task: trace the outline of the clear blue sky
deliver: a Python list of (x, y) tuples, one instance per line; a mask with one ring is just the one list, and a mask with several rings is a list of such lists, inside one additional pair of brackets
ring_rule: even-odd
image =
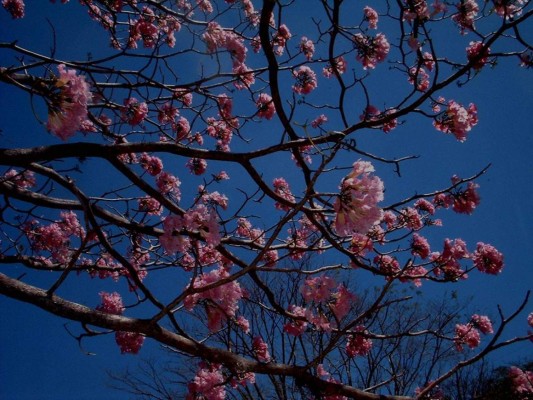
[[(447, 88), (446, 95), (463, 103), (476, 102), (479, 112), (479, 124), (472, 130), (466, 143), (460, 144), (451, 137), (435, 131), (427, 120), (414, 118), (387, 136), (375, 131), (361, 132), (357, 143), (366, 150), (386, 156), (420, 154), (422, 158), (403, 165), (403, 177), (399, 179), (381, 166), (378, 171), (385, 181), (388, 199), (398, 198), (419, 191), (428, 191), (447, 185), (453, 173), (468, 177), (492, 162), (489, 172), (479, 179), (482, 203), (472, 216), (446, 214), (443, 218), (445, 227), (435, 233), (435, 237), (463, 237), (472, 249), (477, 241), (491, 243), (505, 255), (505, 270), (499, 277), (475, 274), (470, 279), (448, 289), (457, 291), (464, 297), (473, 296), (472, 306), (491, 315), (496, 315), (496, 305), (500, 304), (508, 313), (520, 302), (526, 291), (533, 288), (533, 266), (531, 261), (533, 214), (531, 203), (533, 196), (533, 134), (531, 114), (533, 94), (532, 72), (518, 67), (515, 59), (500, 63), (495, 69), (487, 69), (464, 88)], [(111, 369), (122, 370), (126, 366), (137, 365), (137, 357), (120, 355), (112, 335), (83, 341), (83, 351), (63, 326), (79, 333), (77, 324), (56, 318), (34, 307), (1, 297), (0, 305), (0, 397), (11, 400), (48, 399), (127, 399), (125, 394), (109, 391), (103, 385), (106, 380), (105, 371)], [(83, 58), (87, 51), (97, 51), (100, 42), (107, 47), (107, 38), (95, 24), (86, 24), (87, 18), (77, 2), (65, 5), (27, 1), (27, 18), (13, 22), (5, 11), (0, 9), (0, 41), (6, 41), (18, 38), (23, 46), (46, 52), (51, 42), (50, 29), (44, 18), (48, 18), (57, 29), (58, 57)], [(31, 115), (28, 97), (15, 92), (5, 85), (0, 85), (0, 129), (4, 130), (0, 139), (1, 147), (30, 146), (36, 143), (57, 143)], [(497, 362), (510, 362), (532, 353), (530, 345), (508, 349), (495, 355)], [(147, 341), (138, 357), (146, 357), (156, 351), (156, 344)], [(524, 334), (527, 328), (524, 321), (514, 325), (511, 334)], [(87, 293), (86, 304), (96, 306), (99, 299), (94, 293)], [(0, 65), (11, 64), (5, 52), (0, 52)], [(388, 87), (377, 84), (372, 90), (387, 93)], [(76, 39), (62, 33), (76, 31)], [(80, 25), (79, 15), (85, 19)]]

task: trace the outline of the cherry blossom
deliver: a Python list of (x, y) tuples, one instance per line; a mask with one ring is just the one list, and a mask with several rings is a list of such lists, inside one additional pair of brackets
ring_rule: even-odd
[(22, 0), (2, 0), (2, 5), (11, 15), (13, 19), (17, 19), (22, 18), (24, 17), (25, 7), (24, 1)]
[(304, 36), (301, 38), (300, 45), (300, 50), (309, 61), (311, 60), (314, 54), (315, 48), (313, 41)]
[(362, 233), (367, 233), (373, 225), (378, 224), (382, 217), (383, 212), (376, 204), (383, 200), (383, 192), (384, 188), (383, 183), (380, 178), (372, 175), (374, 168), (370, 162), (362, 161), (358, 161), (353, 164), (353, 170), (343, 180), (340, 187), (341, 191), (335, 202), (334, 207), (336, 212), (335, 227), (337, 234), (345, 236), (355, 232)]
[(207, 161), (203, 159), (197, 158), (193, 158), (188, 161), (186, 165), (192, 174), (196, 175), (200, 175), (204, 174), (207, 168)]
[(358, 33), (354, 35), (353, 40), (358, 53), (356, 59), (363, 65), (363, 69), (374, 69), (378, 63), (383, 62), (389, 53), (390, 46), (384, 34), (380, 33), (373, 37)]
[(368, 6), (366, 6), (363, 10), (365, 18), (365, 19), (368, 23), (370, 29), (377, 29), (378, 17), (378, 15), (376, 11), (372, 8)]
[(144, 342), (145, 338), (143, 335), (136, 333), (132, 332), (116, 331), (115, 334), (115, 339), (120, 349), (122, 354), (137, 354), (140, 350)]
[(472, 214), (475, 209), (480, 203), (480, 197), (477, 191), (478, 185), (472, 182), (469, 182), (466, 190), (459, 190), (453, 193), (451, 197), (453, 201), (452, 207), (455, 212), (459, 213), (468, 214)]
[(139, 199), (138, 203), (139, 207), (139, 210), (145, 212), (150, 215), (159, 215), (163, 212), (163, 208), (160, 203), (156, 199), (149, 197), (145, 197), (140, 199)]
[(125, 309), (122, 302), (122, 298), (120, 294), (116, 292), (110, 293), (104, 292), (100, 292), (99, 294), (103, 303), (96, 308), (96, 309), (100, 311), (112, 314), (119, 315), (123, 314)]
[(0, 178), (0, 182), (7, 181), (13, 183), (17, 188), (22, 189), (28, 189), (35, 186), (36, 184), (35, 174), (32, 171), (26, 170), (20, 172), (14, 169), (10, 169)]
[[(274, 189), (276, 194), (281, 197), (285, 200), (291, 203), (295, 203), (295, 199), (291, 191), (289, 185), (284, 178), (275, 178), (273, 182)], [(291, 210), (289, 206), (276, 201), (275, 207), (280, 210), (284, 210), (286, 211)]]
[(372, 341), (364, 336), (365, 328), (364, 326), (357, 326), (354, 330), (354, 332), (349, 338), (346, 345), (346, 352), (348, 357), (365, 356), (369, 353), (372, 347)]
[(448, 101), (447, 110), (439, 117), (437, 117), (433, 123), (436, 129), (445, 133), (452, 133), (458, 141), (463, 142), (466, 140), (466, 135), (478, 122), (477, 113), (477, 109), (475, 105), (471, 103), (467, 109), (453, 100)]
[(475, 0), (462, 0), (456, 4), (457, 13), (452, 16), (452, 20), (459, 26), (462, 34), (466, 34), (468, 30), (474, 30), (474, 21), (478, 14), (479, 10), (479, 6)]
[(517, 17), (521, 15), (524, 8), (528, 3), (524, 0), (494, 0), (494, 8), (497, 14), (508, 19)]
[(425, 259), (429, 256), (430, 252), (430, 247), (428, 242), (426, 238), (423, 237), (416, 233), (414, 233), (412, 242), (411, 247), (411, 252), (413, 255), (418, 256), (423, 259)]
[(488, 57), (490, 54), (490, 48), (484, 46), (482, 42), (478, 41), (472, 41), (466, 49), (468, 61), (472, 63), (472, 67), (477, 71), (481, 70), (488, 61)]
[(347, 66), (347, 64), (343, 56), (340, 56), (334, 59), (332, 64), (328, 64), (324, 69), (323, 67), (323, 74), (326, 78), (330, 78), (330, 77), (335, 75), (336, 70), (339, 75), (343, 74), (346, 70)]
[(139, 102), (139, 100), (133, 97), (124, 100), (124, 105), (121, 110), (122, 115), (122, 119), (132, 126), (140, 124), (146, 117), (148, 113), (148, 105), (144, 102)]
[(300, 66), (297, 71), (293, 71), (293, 76), (296, 80), (296, 83), (292, 86), (293, 92), (300, 94), (308, 94), (314, 90), (317, 86), (317, 80), (315, 72), (307, 66)]
[(275, 46), (275, 50), (274, 50), (277, 55), (282, 55), (287, 42), (292, 36), (288, 28), (285, 24), (281, 24), (283, 25), (280, 25), (277, 31), (273, 36), (273, 46)]
[(416, 90), (424, 92), (428, 89), (430, 84), (429, 80), (429, 76), (423, 67), (412, 67), (409, 71), (408, 82), (415, 86)]
[(493, 333), (493, 329), (492, 324), (490, 320), (487, 316), (482, 316), (477, 314), (473, 314), (471, 319), (474, 326), (478, 329), (484, 334), (489, 334)]
[(59, 89), (59, 93), (57, 97), (49, 107), (47, 129), (62, 140), (66, 140), (75, 134), (76, 131), (80, 129), (88, 114), (87, 107), (92, 101), (92, 95), (84, 76), (76, 75), (76, 71), (66, 69), (64, 64), (58, 64), (59, 76), (54, 86)]
[(324, 275), (325, 276), (321, 276), (313, 278), (307, 278), (304, 283), (301, 289), (302, 296), (307, 302), (311, 302), (322, 303), (328, 300), (331, 296), (331, 292), (337, 285), (334, 279)]
[(268, 120), (272, 119), (276, 111), (275, 106), (272, 100), (271, 96), (265, 93), (261, 93), (256, 101), (256, 105), (258, 109), (257, 117), (264, 118)]
[(473, 349), (479, 346), (481, 340), (479, 331), (471, 324), (457, 324), (455, 328), (455, 335), (454, 342), (457, 350), (462, 351), (465, 344), (472, 349)]
[(149, 174), (153, 176), (157, 176), (162, 172), (163, 168), (163, 164), (162, 160), (158, 157), (154, 156), (150, 156), (150, 155), (146, 153), (142, 153), (139, 159), (139, 162), (142, 168)]
[(404, 13), (404, 17), (407, 21), (411, 22), (415, 20), (415, 19), (423, 21), (424, 20), (429, 19), (430, 15), (428, 6), (426, 0), (406, 0), (407, 9)]
[(201, 362), (200, 364), (193, 381), (188, 384), (188, 395), (186, 396), (186, 400), (192, 400), (200, 398), (207, 400), (222, 400), (226, 399), (225, 379), (222, 373), (221, 366), (217, 364), (209, 364)]
[(356, 299), (356, 296), (352, 293), (341, 283), (337, 288), (336, 292), (332, 293), (332, 298), (335, 299), (334, 303), (330, 305), (331, 309), (334, 314), (336, 319), (340, 320), (346, 316), (352, 307), (353, 303)]
[(254, 353), (259, 361), (267, 363), (271, 361), (271, 357), (268, 350), (268, 346), (259, 335), (253, 338), (253, 349)]
[(509, 368), (509, 376), (512, 381), (514, 392), (518, 394), (521, 398), (526, 399), (530, 398), (529, 395), (533, 394), (533, 371), (524, 371), (514, 365)]
[(473, 253), (472, 258), (474, 265), (479, 271), (490, 274), (494, 275), (498, 274), (502, 271), (503, 267), (503, 254), (491, 245), (481, 242), (477, 243), (476, 251)]
[(318, 128), (319, 127), (328, 121), (328, 117), (323, 114), (321, 114), (311, 122), (311, 126), (314, 128)]
[(299, 336), (304, 333), (306, 329), (308, 324), (305, 318), (308, 311), (304, 308), (299, 306), (290, 305), (288, 311), (296, 317), (301, 317), (298, 319), (293, 319), (292, 321), (285, 324), (283, 330), (288, 334), (294, 336)]

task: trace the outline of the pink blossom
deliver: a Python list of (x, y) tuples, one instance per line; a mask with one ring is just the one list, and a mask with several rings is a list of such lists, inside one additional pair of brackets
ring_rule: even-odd
[(121, 110), (122, 115), (122, 119), (132, 126), (140, 124), (146, 117), (148, 113), (148, 105), (144, 102), (139, 102), (135, 97), (131, 97), (124, 100), (124, 105)]
[(176, 141), (178, 142), (182, 140), (187, 137), (190, 132), (190, 126), (189, 122), (186, 118), (182, 117), (180, 117), (176, 122), (171, 125), (176, 133)]
[(264, 342), (260, 336), (256, 336), (253, 340), (253, 350), (256, 356), (259, 361), (267, 363), (271, 361), (271, 357), (268, 350), (268, 345)]
[(212, 13), (213, 11), (213, 7), (210, 1), (208, 0), (196, 0), (196, 1), (198, 5), (199, 9), (205, 13)]
[(293, 72), (293, 76), (296, 80), (296, 83), (292, 86), (293, 92), (300, 94), (308, 94), (314, 90), (317, 86), (317, 80), (315, 72), (307, 66), (300, 66), (298, 70)]
[(493, 329), (492, 324), (490, 320), (487, 316), (483, 316), (475, 314), (473, 314), (471, 319), (474, 326), (478, 329), (484, 334), (489, 334), (493, 333)]
[(363, 10), (365, 18), (365, 19), (369, 24), (369, 28), (372, 29), (377, 29), (378, 17), (378, 15), (376, 11), (372, 8), (368, 6), (365, 6)]
[(188, 295), (184, 301), (185, 308), (190, 311), (196, 304), (202, 300), (209, 300), (210, 302), (206, 303), (207, 307), (208, 327), (211, 332), (215, 331), (221, 328), (223, 323), (229, 318), (235, 317), (236, 313), (239, 308), (238, 303), (245, 295), (245, 291), (238, 282), (234, 280), (223, 284), (215, 285), (221, 280), (230, 277), (229, 271), (226, 268), (220, 267), (207, 273), (199, 274), (192, 282), (189, 286), (195, 289), (203, 288), (207, 286), (216, 285), (209, 289)]
[(413, 231), (417, 231), (423, 228), (423, 221), (416, 208), (409, 207), (405, 209), (400, 213), (400, 222)]
[(504, 265), (503, 262), (503, 254), (491, 245), (481, 242), (477, 243), (476, 251), (473, 253), (472, 258), (475, 267), (480, 271), (485, 273), (494, 275), (499, 274), (502, 270)]
[(384, 34), (380, 33), (373, 37), (358, 33), (353, 36), (353, 40), (358, 53), (356, 59), (361, 62), (365, 71), (367, 68), (374, 69), (376, 64), (384, 61), (388, 54), (390, 49), (390, 45), (387, 40)]
[(288, 311), (296, 317), (302, 317), (298, 319), (294, 319), (290, 322), (284, 325), (284, 330), (287, 334), (295, 336), (299, 336), (305, 332), (308, 323), (305, 318), (308, 311), (304, 308), (299, 306), (291, 305)]
[(456, 4), (457, 13), (452, 16), (452, 20), (459, 26), (462, 34), (466, 34), (467, 30), (474, 30), (474, 21), (479, 11), (479, 7), (475, 0), (462, 0)]
[(17, 19), (22, 18), (24, 17), (25, 5), (23, 0), (2, 0), (2, 5), (11, 15), (13, 19)]
[(411, 252), (414, 256), (418, 256), (423, 259), (425, 259), (429, 256), (430, 252), (430, 247), (428, 242), (427, 239), (421, 236), (416, 233), (413, 234), (413, 239), (411, 245)]
[(236, 321), (235, 322), (238, 327), (242, 329), (244, 333), (248, 334), (250, 331), (250, 323), (246, 318), (241, 315), (236, 319)]
[(426, 212), (430, 215), (434, 215), (435, 211), (435, 207), (432, 203), (425, 199), (420, 199), (415, 202), (414, 206), (417, 210)]
[(478, 347), (480, 343), (480, 333), (473, 325), (469, 323), (470, 324), (457, 324), (455, 328), (455, 333), (454, 342), (457, 350), (462, 352), (463, 348), (464, 343), (465, 344), (472, 349)]
[(10, 169), (0, 178), (0, 182), (6, 181), (10, 182), (20, 189), (28, 189), (36, 185), (35, 175), (32, 171), (26, 170), (20, 172), (14, 169)]
[(275, 46), (275, 50), (274, 50), (277, 55), (282, 55), (287, 42), (292, 36), (288, 28), (285, 24), (279, 26), (277, 32), (273, 36), (272, 44)]
[(305, 301), (310, 302), (322, 303), (328, 300), (331, 296), (331, 292), (337, 285), (334, 279), (324, 275), (325, 276), (314, 277), (316, 278), (307, 278), (304, 283), (300, 290)]
[(389, 279), (394, 278), (392, 277), (400, 272), (400, 266), (398, 261), (393, 257), (389, 255), (379, 255), (374, 258), (374, 263), (377, 264), (381, 272)]
[(77, 76), (75, 70), (67, 70), (64, 64), (58, 65), (59, 76), (56, 81), (55, 86), (61, 91), (57, 97), (49, 107), (47, 129), (62, 140), (66, 140), (81, 128), (83, 122), (86, 121), (88, 112), (86, 107), (92, 102), (92, 95), (84, 76)]
[(397, 127), (398, 122), (396, 118), (387, 118), (387, 116), (392, 114), (396, 112), (396, 109), (389, 109), (382, 113), (378, 108), (372, 105), (368, 105), (364, 111), (360, 116), (361, 121), (372, 121), (385, 120), (382, 125), (372, 125), (381, 129), (386, 133), (388, 133)]
[(142, 168), (151, 175), (155, 176), (161, 173), (163, 169), (163, 165), (162, 160), (158, 157), (154, 156), (150, 156), (150, 155), (146, 153), (142, 153), (140, 159), (139, 157), (139, 162)]
[(347, 65), (347, 64), (343, 56), (340, 56), (334, 59), (332, 64), (328, 64), (324, 69), (323, 67), (323, 75), (327, 78), (329, 78), (335, 74), (334, 70), (335, 71), (340, 75), (344, 73), (346, 71)]
[(462, 191), (460, 190), (452, 194), (453, 202), (452, 208), (455, 212), (460, 213), (468, 214), (472, 214), (474, 210), (480, 203), (480, 198), (477, 192), (478, 185), (472, 182), (469, 182), (466, 190)]
[(408, 78), (408, 82), (415, 86), (416, 90), (424, 92), (428, 89), (430, 85), (429, 76), (423, 67), (412, 67), (409, 71)]
[(163, 208), (159, 202), (155, 199), (151, 197), (144, 197), (140, 199), (139, 199), (138, 203), (139, 207), (139, 210), (145, 212), (150, 215), (159, 215), (163, 212)]
[(188, 384), (188, 389), (189, 393), (186, 397), (186, 400), (192, 400), (201, 398), (207, 400), (222, 400), (226, 399), (225, 380), (221, 370), (221, 366), (217, 364), (209, 364), (201, 362), (195, 377), (193, 381)]
[(272, 119), (276, 111), (275, 106), (272, 100), (271, 96), (265, 93), (261, 93), (256, 103), (258, 110), (257, 117), (264, 118), (268, 120)]
[(524, 8), (528, 3), (524, 0), (494, 0), (494, 8), (496, 12), (499, 16), (504, 17), (508, 19), (517, 17), (521, 15)]
[(179, 179), (173, 175), (167, 172), (163, 171), (156, 178), (156, 184), (159, 190), (162, 194), (166, 194), (171, 193), (179, 200), (181, 195), (179, 188), (181, 184)]
[(340, 320), (346, 316), (352, 307), (357, 297), (349, 291), (342, 283), (337, 287), (337, 291), (332, 294), (332, 296), (335, 300), (334, 304), (330, 304), (331, 309), (334, 314), (336, 319)]
[[(291, 203), (295, 203), (295, 199), (291, 192), (289, 185), (284, 178), (275, 178), (273, 182), (274, 190), (276, 194), (285, 200)], [(283, 204), (279, 202), (275, 202), (275, 207), (280, 210), (288, 211), (291, 208), (287, 205)]]
[(432, 6), (434, 10), (432, 14), (435, 15), (446, 12), (447, 11), (447, 7), (445, 3), (440, 2), (440, 0), (435, 0), (432, 5)]
[(466, 140), (466, 135), (478, 122), (477, 113), (477, 109), (475, 105), (471, 103), (467, 109), (453, 100), (450, 100), (448, 104), (447, 109), (440, 117), (437, 117), (433, 123), (436, 129), (445, 133), (452, 133), (458, 140), (462, 142)]
[(221, 239), (219, 229), (220, 229), (215, 212), (211, 212), (209, 208), (202, 204), (198, 204), (194, 209), (190, 209), (185, 213), (184, 218), (185, 227), (189, 230), (194, 231), (198, 231), (200, 234), (206, 241), (208, 245), (215, 246), (219, 244)]
[(213, 193), (208, 193), (204, 191), (202, 195), (201, 194), (201, 199), (204, 204), (209, 205), (215, 206), (217, 205), (221, 207), (225, 210), (227, 209), (228, 205), (228, 199), (226, 195), (221, 194), (217, 191), (211, 192)]
[(250, 88), (255, 82), (255, 76), (254, 72), (243, 63), (235, 63), (232, 70), (236, 80), (233, 85), (239, 90)]
[(351, 243), (350, 241), (350, 246), (349, 250), (355, 255), (360, 257), (364, 257), (368, 252), (373, 250), (373, 241), (366, 235), (357, 232), (353, 233)]
[(358, 161), (353, 164), (353, 170), (343, 180), (340, 187), (341, 191), (335, 202), (334, 207), (336, 212), (335, 227), (338, 235), (345, 236), (349, 235), (355, 232), (362, 233), (367, 233), (373, 225), (378, 224), (382, 217), (383, 212), (376, 204), (383, 200), (383, 192), (384, 188), (383, 183), (380, 178), (372, 175), (374, 168), (370, 162)]
[(179, 113), (178, 109), (175, 107), (171, 105), (173, 104), (166, 102), (161, 108), (158, 113), (158, 120), (161, 124), (165, 124), (173, 122), (178, 115)]
[(404, 14), (404, 19), (410, 22), (416, 19), (419, 20), (425, 20), (429, 19), (430, 15), (428, 7), (426, 0), (407, 0), (406, 2), (408, 7)]
[(191, 92), (186, 89), (179, 88), (174, 90), (173, 95), (174, 98), (182, 102), (184, 106), (189, 107), (192, 105), (193, 96)]
[(314, 128), (318, 128), (319, 127), (328, 121), (328, 117), (323, 114), (322, 114), (317, 117), (311, 122), (311, 126)]
[(186, 165), (192, 174), (197, 175), (201, 175), (206, 172), (207, 165), (207, 161), (203, 159), (197, 158), (193, 158), (188, 161)]
[(313, 41), (304, 36), (301, 39), (300, 46), (300, 50), (309, 61), (312, 59), (315, 49), (315, 47)]
[(153, 23), (155, 19), (154, 11), (145, 5), (142, 11), (142, 15), (139, 20), (130, 22), (130, 29), (128, 41), (128, 48), (137, 48), (137, 41), (142, 40), (145, 48), (154, 48), (159, 37), (159, 28), (155, 25)]
[(357, 326), (354, 330), (355, 332), (349, 338), (346, 345), (346, 351), (347, 355), (351, 358), (357, 356), (364, 356), (368, 355), (372, 347), (372, 343), (371, 339), (365, 337), (364, 334), (365, 329), (364, 326)]
[(529, 399), (533, 392), (533, 371), (524, 371), (514, 365), (509, 368), (509, 377), (511, 378), (514, 392), (521, 396), (522, 399)]
[(96, 309), (103, 312), (118, 315), (122, 315), (125, 309), (123, 305), (122, 299), (120, 294), (116, 292), (110, 293), (104, 292), (100, 292), (99, 294), (103, 303), (96, 308)]
[(114, 333), (116, 342), (120, 348), (122, 354), (137, 354), (142, 346), (144, 342), (145, 337), (138, 333), (130, 332), (118, 331)]
[(482, 42), (478, 41), (472, 41), (466, 49), (468, 61), (472, 63), (472, 67), (477, 71), (481, 70), (488, 61), (488, 57), (490, 53), (490, 48), (485, 47)]
[(423, 65), (430, 71), (432, 71), (435, 65), (435, 61), (433, 56), (432, 54), (428, 52), (424, 52), (422, 56)]

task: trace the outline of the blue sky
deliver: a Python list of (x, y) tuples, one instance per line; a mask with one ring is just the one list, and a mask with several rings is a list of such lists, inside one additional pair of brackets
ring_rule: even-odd
[[(407, 123), (388, 135), (375, 131), (358, 132), (358, 145), (370, 152), (392, 157), (419, 153), (422, 158), (403, 164), (402, 178), (397, 178), (390, 169), (378, 165), (377, 172), (385, 182), (387, 188), (386, 199), (403, 198), (417, 191), (430, 191), (447, 185), (451, 175), (470, 176), (492, 162), (490, 170), (477, 181), (480, 186), (481, 204), (471, 217), (447, 213), (442, 216), (445, 226), (434, 230), (430, 238), (437, 250), (444, 237), (461, 237), (473, 248), (477, 241), (491, 243), (505, 255), (505, 270), (499, 277), (475, 274), (468, 280), (446, 289), (458, 291), (461, 296), (472, 297), (472, 307), (490, 315), (497, 315), (496, 304), (509, 312), (520, 303), (526, 291), (533, 288), (533, 267), (530, 256), (533, 219), (531, 200), (533, 196), (533, 139), (531, 125), (533, 86), (531, 71), (518, 68), (516, 58), (502, 62), (493, 69), (487, 69), (461, 90), (454, 86), (446, 89), (445, 96), (465, 103), (476, 102), (479, 112), (479, 124), (473, 129), (465, 143), (459, 143), (452, 137), (436, 131), (427, 119), (408, 117)], [(1, 297), (0, 305), (0, 397), (13, 400), (40, 399), (124, 399), (126, 395), (107, 390), (103, 385), (106, 380), (105, 370), (120, 370), (138, 363), (137, 357), (121, 355), (115, 344), (113, 335), (84, 340), (82, 349), (64, 327), (79, 333), (78, 325), (49, 315), (33, 306), (20, 303)], [(88, 49), (98, 52), (98, 41), (107, 45), (106, 35), (94, 24), (79, 25), (79, 17), (87, 18), (76, 2), (63, 6), (28, 1), (26, 19), (13, 21), (0, 9), (0, 41), (20, 40), (20, 44), (46, 53), (51, 43), (51, 31), (43, 18), (48, 17), (58, 29), (57, 43), (58, 57), (84, 58)], [(31, 146), (36, 144), (57, 143), (31, 115), (28, 97), (0, 84), (0, 111), (1, 147)], [(531, 353), (531, 344), (526, 344), (495, 354), (496, 362), (508, 363)], [(372, 82), (372, 92), (381, 93), (376, 99), (386, 98), (389, 90), (387, 79)], [(147, 341), (139, 357), (146, 357), (157, 351), (157, 344)], [(513, 324), (511, 334), (524, 334), (527, 328), (523, 320)], [(100, 298), (93, 292), (82, 296), (86, 304), (96, 306)], [(2, 50), (0, 54), (0, 65), (9, 65), (11, 61)], [(11, 277), (20, 270), (12, 266), (6, 266)], [(62, 33), (76, 32), (76, 40)], [(36, 104), (37, 110), (43, 111), (42, 105)], [(273, 167), (272, 174), (279, 172)]]

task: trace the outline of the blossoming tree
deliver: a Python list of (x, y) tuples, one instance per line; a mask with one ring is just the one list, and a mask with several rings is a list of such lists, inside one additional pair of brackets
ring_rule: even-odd
[[(528, 298), (510, 315), (501, 314), (498, 322), (476, 313), (448, 331), (439, 324), (387, 324), (386, 314), (417, 300), (391, 291), (396, 283), (424, 288), (424, 284), (450, 285), (475, 273), (499, 275), (505, 258), (492, 244), (444, 238), (432, 244), (425, 234), (441, 224), (440, 213), (472, 214), (481, 201), (475, 180), (484, 170), (464, 179), (452, 174), (451, 182), (406, 198), (387, 198), (378, 166), (391, 166), (396, 171), (415, 157), (387, 158), (370, 152), (356, 143), (357, 134), (370, 130), (392, 135), (410, 114), (426, 118), (429, 127), (463, 143), (479, 121), (476, 105), (445, 96), (450, 85), (469, 81), (499, 60), (512, 59), (519, 69), (531, 67), (532, 53), (523, 31), (533, 13), (527, 0), (476, 2), (381, 1), (371, 7), (340, 0), (305, 1), (243, 0), (80, 0), (79, 4), (65, 0), (53, 7), (86, 9), (89, 23), (99, 24), (106, 43), (88, 43), (89, 58), (68, 58), (68, 51), (39, 52), (12, 41), (2, 41), (1, 86), (27, 93), (42, 129), (31, 136), (47, 138), (42, 146), (0, 148), (1, 233), (0, 292), (6, 296), (35, 305), (51, 313), (78, 322), (90, 336), (113, 333), (122, 353), (139, 353), (145, 340), (154, 340), (198, 361), (187, 389), (189, 398), (222, 399), (231, 394), (245, 398), (267, 378), (286, 380), (304, 396), (329, 399), (429, 398), (441, 382), (499, 348), (532, 338), (531, 332), (505, 341), (501, 335), (510, 321), (520, 316), (533, 327), (533, 315), (522, 317)], [(413, 375), (409, 385), (397, 384), (404, 374), (394, 362), (393, 342), (418, 336), (463, 356), (461, 361), (420, 376)], [(18, 0), (2, 0), (4, 18), (20, 24), (36, 5)], [(380, 368), (377, 380), (359, 382), (352, 374), (366, 357), (374, 357), (368, 367)], [(95, 301), (89, 304), (60, 295), (64, 287), (80, 285), (79, 292), (93, 291)], [(364, 297), (353, 284), (353, 274), (365, 274), (380, 289)], [(389, 93), (371, 91), (373, 85), (386, 76), (400, 88)], [(532, 391), (522, 370), (517, 394)], [(77, 284), (77, 276), (86, 274), (93, 278), (93, 286)], [(23, 276), (9, 272), (13, 263), (25, 268)], [(457, 47), (442, 46), (456, 35)], [(387, 358), (375, 354), (387, 347)]]

